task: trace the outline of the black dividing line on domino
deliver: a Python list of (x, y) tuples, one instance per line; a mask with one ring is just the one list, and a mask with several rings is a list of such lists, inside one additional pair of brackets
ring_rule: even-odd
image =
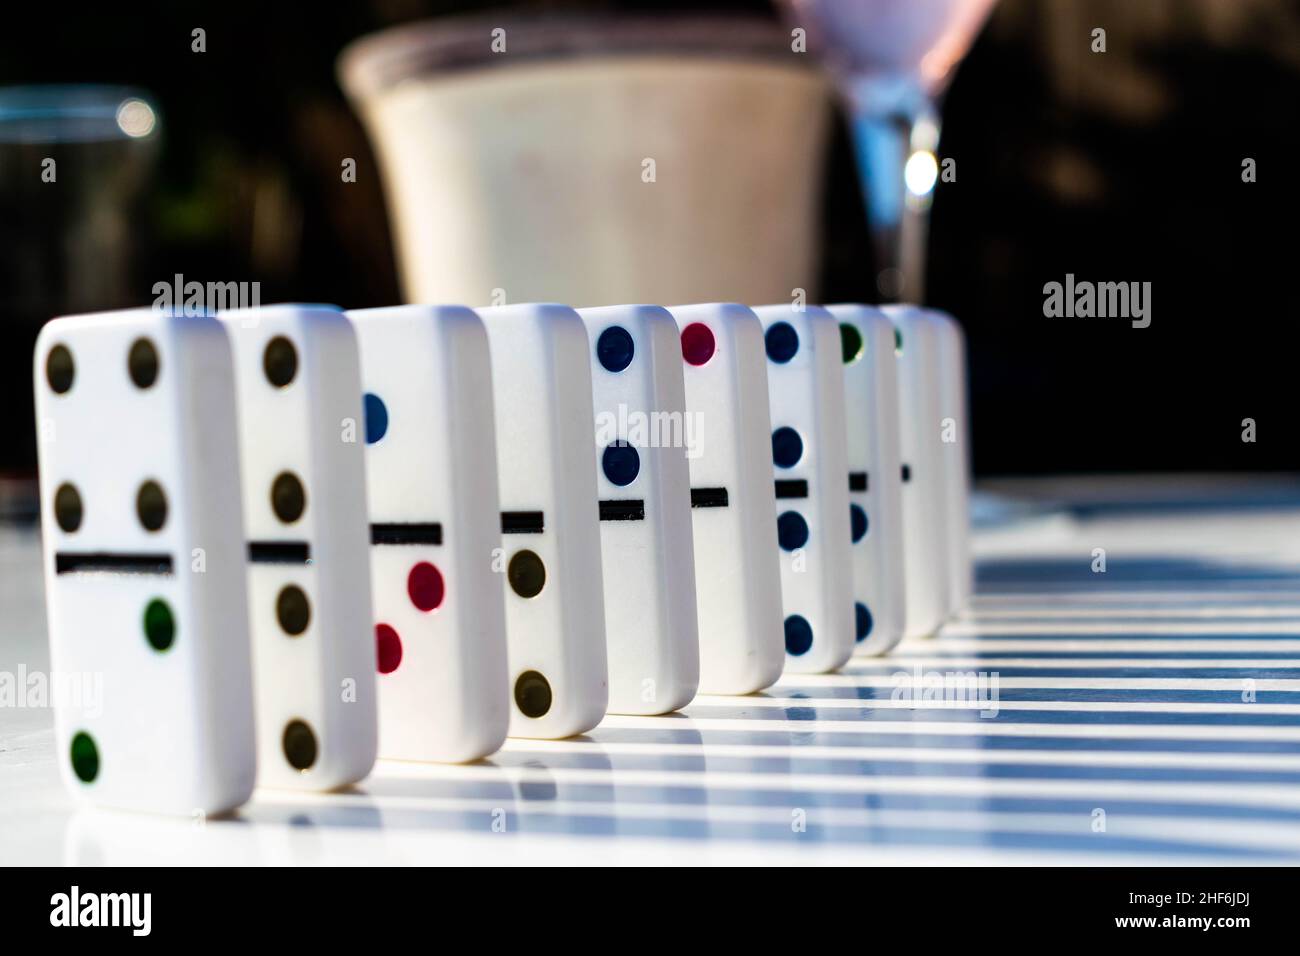
[(618, 499), (616, 500), (599, 500), (599, 521), (636, 521), (645, 520), (644, 499)]
[(709, 487), (707, 488), (691, 488), (691, 508), (729, 507), (729, 496), (726, 487)]
[(55, 552), (55, 574), (98, 573), (139, 574), (168, 576), (173, 574), (173, 559), (170, 554), (162, 553), (66, 552)]
[(502, 525), (501, 530), (503, 534), (541, 534), (544, 530), (544, 513), (540, 511), (508, 511), (501, 514)]
[(776, 480), (775, 485), (775, 497), (778, 499), (807, 498), (809, 494), (807, 480), (800, 480), (788, 479), (786, 480)]
[(370, 526), (371, 545), (426, 545), (441, 546), (443, 542), (442, 525), (436, 522), (425, 523), (375, 523)]
[(311, 564), (310, 547), (308, 543), (299, 541), (250, 541), (248, 545), (248, 559), (251, 564)]
[(849, 475), (849, 488), (850, 492), (868, 492), (868, 472), (851, 472)]

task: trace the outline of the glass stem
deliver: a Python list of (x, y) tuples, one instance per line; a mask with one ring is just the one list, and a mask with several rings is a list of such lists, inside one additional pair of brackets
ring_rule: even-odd
[[(878, 83), (872, 83), (870, 89), (856, 88), (850, 98), (851, 127), (859, 177), (865, 203), (875, 269), (875, 287), (882, 300), (920, 303), (924, 296), (924, 276), (927, 223), (933, 182), (925, 186), (927, 164), (923, 156), (909, 186), (906, 170), (913, 154), (928, 150), (931, 160), (939, 138), (937, 116), (928, 99), (911, 88), (895, 88), (885, 97)], [(918, 192), (912, 187), (926, 186)]]

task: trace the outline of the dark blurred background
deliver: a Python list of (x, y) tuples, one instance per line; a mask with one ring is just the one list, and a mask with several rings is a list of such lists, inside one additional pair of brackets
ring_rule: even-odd
[[(940, 156), (957, 158), (958, 181), (938, 184), (933, 205), (927, 301), (958, 316), (968, 332), (971, 362), (975, 466), (978, 474), (1114, 471), (1295, 469), (1300, 443), (1294, 412), (1291, 323), (1298, 317), (1294, 273), (1300, 45), (1300, 4), (1283, 0), (1002, 0), (956, 77), (944, 102)], [(260, 280), (262, 300), (332, 301), (351, 308), (389, 304), (400, 299), (381, 187), (366, 136), (336, 84), (335, 59), (347, 42), (376, 29), (429, 16), (487, 9), (491, 4), (377, 0), (342, 5), (232, 0), (222, 3), (9, 7), (0, 41), (0, 85), (81, 82), (133, 84), (152, 94), (164, 130), (154, 175), (144, 184), (131, 220), (129, 281), (93, 308), (148, 304), (153, 283), (173, 276)], [(39, 265), (23, 253), (33, 222), (0, 205), (0, 338), (5, 354), (0, 386), (10, 413), (0, 426), (0, 468), (12, 474), (31, 468), (30, 346), (13, 333), (66, 307), (34, 289), (75, 287), (77, 276), (33, 276)], [(842, 120), (829, 155), (824, 214), (823, 299), (875, 301), (864, 213)], [(1135, 330), (1124, 320), (1051, 320), (1043, 317), (1043, 285), (1069, 273), (1081, 279), (1152, 282), (1152, 325)], [(591, 3), (578, 10), (698, 10), (698, 3)], [(1091, 54), (1088, 33), (1098, 25), (1108, 30), (1108, 53)], [(339, 156), (358, 157), (358, 182), (340, 182)], [(708, 4), (722, 11), (771, 12), (766, 2)], [(1248, 156), (1258, 161), (1258, 182), (1242, 183), (1241, 163)], [(206, 29), (207, 53), (190, 53), (192, 28)], [(1256, 419), (1258, 441), (1242, 442), (1242, 418)], [(572, 10), (576, 5), (532, 4), (525, 9)]]

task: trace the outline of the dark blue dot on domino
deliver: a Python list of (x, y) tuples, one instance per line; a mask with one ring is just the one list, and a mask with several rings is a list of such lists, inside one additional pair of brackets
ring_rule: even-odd
[(786, 551), (793, 551), (806, 545), (809, 538), (809, 530), (806, 520), (796, 511), (787, 511), (780, 515), (777, 522), (778, 532), (778, 541), (781, 548)]
[(624, 442), (617, 442), (606, 447), (602, 455), (602, 468), (607, 480), (620, 487), (631, 484), (638, 477), (640, 465), (639, 455), (634, 447)]
[(780, 364), (788, 363), (797, 353), (799, 346), (799, 340), (797, 332), (791, 324), (781, 321), (773, 324), (765, 333), (765, 343), (767, 355), (771, 361)]
[(795, 614), (786, 618), (784, 624), (785, 640), (787, 653), (793, 656), (800, 656), (806, 653), (811, 648), (813, 641), (813, 633), (811, 625), (803, 616)]
[(602, 367), (611, 372), (616, 373), (624, 370), (630, 365), (635, 352), (632, 336), (622, 326), (611, 326), (603, 331), (598, 338), (596, 348), (597, 358)]
[(374, 444), (381, 440), (388, 430), (389, 420), (387, 409), (381, 398), (374, 393), (366, 393), (364, 397), (364, 411), (366, 440), (367, 444)]
[(867, 515), (864, 509), (856, 503), (850, 505), (851, 527), (851, 534), (852, 542), (856, 543), (860, 541), (866, 536), (869, 525)]
[(857, 643), (865, 640), (871, 633), (873, 626), (873, 618), (867, 606), (861, 602), (855, 602), (855, 633)]
[(773, 462), (776, 466), (782, 468), (790, 468), (797, 464), (803, 455), (803, 440), (796, 429), (787, 426), (783, 426), (776, 429), (772, 435)]

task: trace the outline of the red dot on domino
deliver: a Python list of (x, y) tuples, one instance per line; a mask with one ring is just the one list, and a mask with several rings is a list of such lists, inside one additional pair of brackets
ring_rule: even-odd
[(702, 323), (692, 323), (682, 330), (681, 334), (683, 357), (686, 362), (694, 366), (701, 366), (707, 363), (715, 353), (716, 345), (714, 336), (710, 328)]
[(403, 654), (401, 640), (395, 629), (389, 625), (380, 623), (376, 627), (377, 661), (379, 673), (384, 674), (392, 673), (400, 664)]
[(445, 594), (444, 580), (439, 570), (430, 562), (420, 562), (413, 566), (408, 576), (408, 593), (412, 602), (419, 610), (427, 612), (435, 610), (442, 604)]

